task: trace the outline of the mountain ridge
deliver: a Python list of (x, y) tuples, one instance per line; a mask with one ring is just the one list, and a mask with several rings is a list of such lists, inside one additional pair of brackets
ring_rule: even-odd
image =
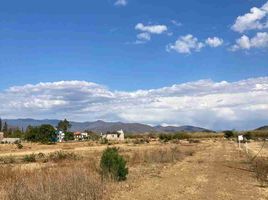
[[(168, 133), (184, 131), (191, 132), (214, 132), (214, 131), (207, 129), (199, 127), (193, 126), (159, 126), (161, 125), (156, 126), (152, 126), (140, 123), (135, 123), (113, 122), (107, 122), (100, 120), (96, 120), (98, 121), (88, 122), (80, 122), (70, 121), (71, 125), (72, 125), (71, 130), (72, 131), (83, 131), (88, 130), (93, 131), (99, 133), (103, 132), (104, 133), (108, 131), (116, 131), (120, 129), (122, 129), (127, 133), (136, 133), (157, 132), (170, 132)], [(60, 120), (54, 119), (48, 119), (38, 120), (30, 118), (21, 118), (17, 119), (3, 119), (3, 121), (6, 121), (10, 126), (15, 127), (22, 128), (25, 130), (29, 125), (34, 126), (38, 126), (42, 124), (49, 124), (53, 126), (56, 126)]]

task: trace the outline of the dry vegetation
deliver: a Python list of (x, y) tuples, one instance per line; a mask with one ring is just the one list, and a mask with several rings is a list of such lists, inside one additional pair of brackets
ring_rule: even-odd
[[(65, 144), (61, 146), (63, 150), (53, 147), (56, 151), (47, 153), (29, 153), (27, 150), (25, 155), (20, 153), (24, 150), (19, 150), (20, 154), (16, 155), (5, 155), (0, 157), (0, 199), (9, 200), (26, 200), (24, 199), (35, 200), (60, 199), (65, 200), (69, 199), (80, 200), (107, 199), (109, 195), (107, 195), (108, 191), (112, 188), (116, 190), (117, 184), (104, 180), (100, 176), (100, 171), (99, 164), (101, 152), (107, 147), (89, 143), (83, 144), (78, 144), (83, 151), (76, 151), (72, 144)], [(191, 147), (185, 149), (175, 144), (161, 144), (159, 143), (155, 145), (147, 144), (119, 144), (120, 148), (119, 152), (127, 161), (127, 166), (131, 169), (131, 173), (134, 171), (138, 172), (137, 176), (143, 176), (142, 171), (132, 169), (139, 169), (141, 165), (145, 165), (150, 168), (152, 164), (156, 165), (169, 164), (175, 163), (182, 160), (188, 156), (192, 156), (194, 152)], [(93, 151), (89, 149), (99, 146), (99, 150)], [(12, 149), (14, 147), (10, 145)], [(36, 148), (39, 149), (38, 145)]]

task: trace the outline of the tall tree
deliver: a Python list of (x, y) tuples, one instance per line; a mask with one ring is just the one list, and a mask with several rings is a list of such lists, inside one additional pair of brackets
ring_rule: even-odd
[(68, 120), (66, 119), (65, 119), (62, 121), (63, 120), (59, 121), (57, 128), (57, 129), (62, 131), (66, 133), (71, 127), (72, 126)]
[(6, 121), (4, 123), (3, 129), (2, 129), (4, 133), (7, 133), (8, 131), (8, 125)]
[(0, 133), (2, 130), (2, 119), (0, 117)]

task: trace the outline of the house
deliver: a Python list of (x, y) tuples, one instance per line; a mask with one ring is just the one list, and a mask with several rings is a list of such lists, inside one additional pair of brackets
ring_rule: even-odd
[(122, 129), (121, 130), (114, 132), (108, 132), (105, 134), (101, 134), (102, 139), (104, 139), (116, 141), (124, 141), (124, 133)]
[(75, 132), (74, 135), (75, 140), (84, 140), (88, 138), (88, 133), (84, 132), (80, 133), (82, 132)]
[(56, 129), (56, 133), (55, 131), (57, 138), (57, 142), (63, 142), (64, 141), (65, 133), (63, 131), (57, 130)]
[(0, 132), (0, 143), (4, 138), (4, 133), (2, 132)]

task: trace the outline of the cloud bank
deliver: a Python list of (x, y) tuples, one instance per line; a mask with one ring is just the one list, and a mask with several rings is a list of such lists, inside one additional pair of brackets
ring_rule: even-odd
[(194, 82), (190, 82), (157, 89), (145, 90), (140, 90), (131, 92), (110, 90), (104, 86), (90, 82), (82, 81), (66, 81), (42, 83), (34, 85), (14, 86), (0, 93), (0, 109), (1, 117), (6, 118), (24, 118), (28, 117), (35, 118), (66, 118), (78, 121), (90, 121), (100, 119), (111, 121), (138, 122), (156, 125), (157, 124), (172, 124), (183, 125), (187, 124), (205, 127), (215, 129), (221, 129), (234, 128), (241, 129), (254, 128), (268, 123), (268, 77), (243, 80), (236, 82), (214, 82), (210, 80), (202, 80)]

